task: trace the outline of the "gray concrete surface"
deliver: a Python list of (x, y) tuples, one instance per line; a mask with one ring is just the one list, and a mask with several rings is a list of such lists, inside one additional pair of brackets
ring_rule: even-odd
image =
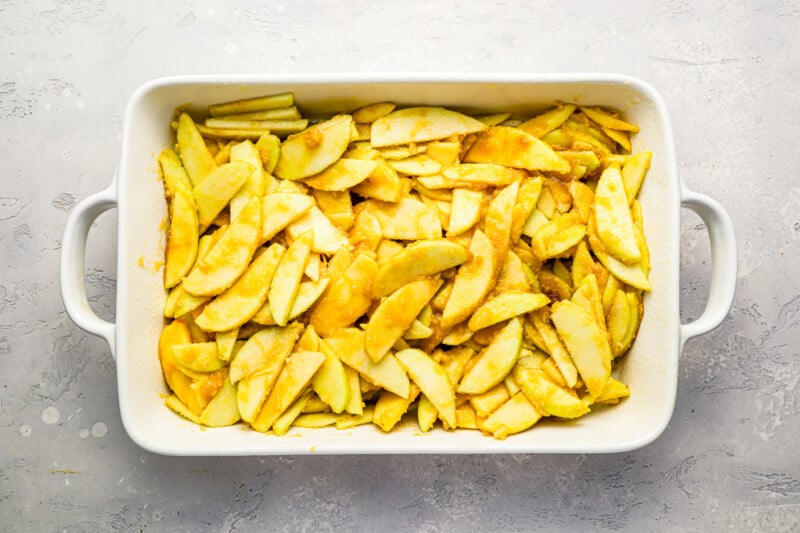
[[(0, 0), (0, 513), (3, 531), (148, 531), (351, 530), (656, 531), (800, 531), (800, 392), (800, 271), (797, 260), (800, 249), (800, 103), (800, 7), (796, 1), (763, 1), (527, 2), (235, 1), (231, 2), (175, 1)], [(435, 456), (178, 459), (146, 454), (127, 438), (119, 418), (114, 364), (104, 342), (77, 329), (63, 311), (57, 278), (60, 241), (66, 216), (76, 202), (110, 182), (119, 155), (121, 116), (127, 98), (142, 81), (167, 74), (210, 73), (436, 71), (503, 72), (611, 71), (635, 75), (651, 82), (665, 97), (673, 119), (681, 173), (691, 188), (717, 198), (732, 214), (740, 245), (738, 293), (728, 320), (713, 333), (689, 342), (682, 357), (676, 414), (665, 434), (652, 445), (632, 453), (603, 456)], [(698, 316), (704, 306), (710, 270), (706, 231), (697, 217), (684, 212), (681, 270), (683, 320)], [(116, 214), (111, 211), (96, 222), (87, 259), (87, 281), (93, 306), (106, 318), (113, 318)]]

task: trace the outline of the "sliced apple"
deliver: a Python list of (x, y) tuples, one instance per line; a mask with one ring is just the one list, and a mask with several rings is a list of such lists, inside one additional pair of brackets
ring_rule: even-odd
[(382, 202), (374, 200), (368, 200), (362, 203), (363, 209), (367, 210), (378, 219), (382, 229), (383, 237), (388, 239), (407, 240), (415, 240), (441, 238), (442, 232), (439, 216), (436, 210), (411, 197), (405, 197), (395, 203)]
[(308, 321), (321, 335), (326, 336), (331, 334), (338, 329), (348, 327), (367, 311), (372, 303), (373, 282), (377, 269), (377, 265), (373, 259), (365, 254), (359, 254), (345, 271), (319, 300), (312, 310)]
[(517, 316), (525, 314), (548, 304), (550, 300), (546, 295), (539, 293), (535, 294), (527, 292), (507, 292), (498, 295), (486, 301), (482, 306), (478, 308), (469, 321), (468, 326), (472, 331), (477, 331)]
[(411, 282), (397, 290), (388, 297), (382, 300), (371, 316), (366, 328), (365, 348), (368, 355), (376, 362), (380, 360), (411, 325), (417, 316), (428, 303), (442, 284), (441, 279), (437, 278), (425, 278)]
[(621, 170), (622, 179), (628, 203), (632, 203), (637, 196), (642, 183), (647, 172), (650, 167), (652, 156), (652, 152), (639, 152), (627, 158)]
[(194, 196), (197, 204), (200, 230), (204, 231), (213, 222), (256, 169), (250, 164), (241, 161), (227, 163), (215, 169), (207, 175), (203, 182), (194, 188)]
[(302, 413), (309, 401), (315, 394), (311, 391), (306, 391), (288, 408), (284, 412), (275, 422), (272, 428), (274, 433), (279, 436), (283, 436), (290, 428), (294, 422)]
[(539, 138), (562, 125), (572, 114), (575, 110), (577, 106), (570, 104), (562, 104), (557, 107), (534, 117), (520, 125), (518, 128)]
[(314, 375), (325, 360), (325, 356), (318, 352), (297, 352), (287, 360), (258, 415), (253, 421), (252, 426), (258, 431), (264, 432), (268, 431), (280, 416), (300, 395), (309, 383)]
[(194, 343), (174, 345), (172, 348), (173, 352), (173, 356), (178, 364), (195, 372), (213, 372), (227, 365), (227, 362), (219, 358), (216, 342), (204, 342), (202, 343)]
[(264, 170), (267, 174), (267, 192), (272, 192), (275, 185), (275, 179), (271, 175), (273, 172), (280, 156), (280, 140), (277, 136), (269, 134), (265, 134), (260, 136), (255, 144), (256, 148), (259, 152)]
[(256, 258), (238, 280), (228, 289), (205, 306), (201, 314), (195, 319), (195, 323), (206, 331), (224, 332), (239, 327), (252, 318), (255, 313), (265, 304), (269, 290), (270, 284), (286, 250), (282, 245), (275, 243)]
[(517, 366), (514, 370), (513, 375), (517, 383), (528, 398), (532, 402), (545, 413), (562, 418), (576, 418), (590, 412), (585, 404), (573, 391), (562, 388), (551, 381), (544, 370), (528, 368)]
[(551, 317), (560, 337), (564, 342), (578, 371), (590, 394), (594, 397), (600, 394), (610, 375), (612, 355), (608, 340), (590, 315), (571, 301), (565, 300), (553, 304)]
[(495, 275), (499, 273), (506, 259), (510, 244), (510, 239), (513, 222), (513, 217), (508, 215), (512, 213), (517, 200), (519, 189), (518, 181), (507, 186), (497, 193), (490, 203), (484, 221), (484, 230), (486, 235), (491, 242), (495, 257)]
[(491, 162), (468, 162), (448, 168), (441, 173), (444, 178), (458, 182), (460, 185), (481, 184), (492, 186), (505, 186), (526, 177), (526, 172)]
[(251, 423), (256, 417), (272, 387), (283, 365), (283, 360), (281, 364), (272, 368), (265, 372), (252, 375), (242, 379), (237, 382), (237, 404), (242, 420)]
[(290, 224), (308, 212), (314, 204), (313, 198), (299, 193), (272, 193), (264, 197), (263, 202), (263, 221), (261, 235), (261, 243), (271, 239)]
[(601, 394), (593, 400), (597, 403), (616, 403), (620, 399), (630, 396), (630, 389), (625, 384), (614, 378), (610, 377)]
[(165, 253), (164, 287), (170, 288), (178, 284), (181, 280), (191, 269), (197, 257), (199, 231), (197, 209), (191, 191), (182, 186), (178, 186), (170, 207), (171, 213), (169, 231)]
[(311, 381), (311, 386), (321, 400), (327, 404), (334, 413), (341, 413), (348, 406), (350, 398), (350, 387), (344, 365), (329, 344), (320, 342), (320, 351), (325, 356), (325, 360)]
[(191, 336), (187, 324), (182, 320), (175, 320), (163, 328), (159, 341), (158, 350), (159, 358), (167, 385), (190, 410), (198, 416), (204, 408), (191, 387), (192, 379), (178, 369), (178, 364), (173, 355), (173, 347), (177, 345), (184, 345), (191, 342)]
[(587, 234), (589, 238), (589, 243), (595, 255), (603, 266), (615, 277), (627, 284), (642, 290), (649, 291), (651, 286), (647, 276), (643, 270), (640, 264), (629, 265), (624, 263), (608, 253), (605, 245), (597, 234), (595, 216), (596, 212), (593, 211), (587, 226)]
[(291, 238), (296, 239), (301, 235), (311, 230), (313, 231), (313, 241), (311, 245), (311, 250), (318, 253), (327, 254), (334, 254), (340, 247), (348, 245), (347, 235), (332, 223), (318, 207), (312, 206), (307, 212), (289, 225), (285, 230)]
[(416, 398), (419, 394), (419, 388), (415, 385), (411, 385), (411, 392), (407, 398), (395, 394), (384, 389), (375, 405), (372, 422), (379, 427), (385, 432), (391, 431), (407, 411), (410, 405)]
[(222, 387), (204, 409), (200, 416), (200, 423), (209, 427), (224, 427), (233, 425), (241, 419), (241, 417), (238, 409), (236, 387), (226, 378), (223, 383)]
[(412, 243), (383, 262), (377, 272), (373, 289), (373, 294), (376, 299), (389, 294), (420, 277), (431, 276), (464, 263), (468, 257), (467, 249), (456, 243), (443, 239), (432, 239)]
[(481, 230), (476, 230), (469, 247), (470, 259), (459, 267), (454, 283), (442, 315), (442, 323), (443, 329), (447, 329), (467, 319), (483, 302), (491, 290), (495, 280), (497, 269), (495, 249), (487, 236)]
[(287, 324), (292, 307), (297, 294), (304, 270), (310, 254), (313, 240), (313, 230), (303, 234), (289, 246), (288, 250), (283, 254), (271, 280), (268, 298), (272, 317), (278, 325), (283, 326)]
[(197, 296), (211, 296), (219, 294), (232, 285), (236, 280), (247, 268), (258, 244), (261, 232), (262, 206), (259, 198), (253, 198), (238, 217), (231, 224), (227, 231), (212, 247), (207, 254), (199, 259), (190, 273), (184, 280), (183, 286), (186, 291)]
[(490, 415), (487, 419), (482, 422), (478, 422), (479, 427), (483, 430), (492, 434), (495, 438), (504, 439), (508, 436), (521, 432), (531, 427), (540, 420), (542, 414), (530, 401), (523, 392), (518, 392)]
[(561, 256), (581, 241), (585, 235), (587, 230), (586, 225), (581, 223), (580, 215), (575, 211), (557, 216), (540, 226), (532, 238), (531, 245), (538, 258), (543, 261)]
[(371, 123), (392, 112), (396, 107), (395, 103), (387, 102), (379, 102), (363, 106), (352, 113), (353, 120), (357, 123)]
[(400, 200), (403, 195), (404, 189), (403, 183), (396, 171), (378, 156), (376, 168), (367, 178), (351, 189), (351, 192), (355, 193), (363, 197), (389, 202), (396, 202)]
[(508, 400), (512, 396), (503, 382), (491, 388), (482, 394), (474, 395), (469, 398), (469, 403), (472, 407), (477, 415), (483, 417), (487, 417)]
[(572, 388), (577, 384), (578, 371), (569, 353), (559, 337), (556, 330), (550, 322), (545, 319), (545, 313), (541, 312), (535, 312), (530, 315), (532, 322), (541, 339), (541, 343), (552, 358), (559, 372), (563, 377), (567, 386)]
[(372, 361), (367, 354), (364, 347), (366, 334), (362, 330), (355, 328), (339, 329), (333, 336), (323, 339), (334, 351), (345, 364), (357, 371), (368, 381), (404, 398), (409, 398), (409, 379), (393, 354), (387, 354), (377, 363)]
[(485, 130), (487, 125), (466, 115), (447, 109), (439, 107), (412, 107), (394, 111), (374, 121), (371, 130), (371, 142), (374, 147), (380, 147), (423, 142), (447, 138), (456, 135), (464, 135)]
[(640, 261), (641, 254), (635, 234), (633, 222), (620, 171), (618, 167), (612, 166), (606, 169), (599, 179), (595, 193), (595, 215), (597, 231), (597, 235), (606, 247), (609, 253), (619, 260), (627, 264), (634, 264)]
[(232, 219), (236, 218), (241, 210), (253, 196), (263, 196), (267, 191), (267, 183), (260, 154), (258, 150), (250, 140), (246, 140), (232, 146), (230, 152), (230, 162), (243, 162), (251, 165), (253, 170), (245, 181), (242, 186), (230, 200), (230, 214)]
[(540, 170), (564, 173), (570, 171), (570, 165), (546, 144), (533, 135), (521, 129), (504, 126), (494, 126), (479, 134), (464, 158), (465, 163), (493, 163), (515, 168), (531, 170)]
[(489, 345), (480, 353), (476, 362), (464, 375), (459, 384), (457, 392), (464, 394), (481, 394), (503, 381), (515, 364), (519, 355), (522, 341), (522, 323), (517, 317), (511, 319), (505, 327), (497, 334)]
[(178, 121), (177, 140), (181, 160), (194, 187), (200, 185), (205, 179), (217, 166), (193, 120), (187, 113), (181, 113)]
[(464, 188), (454, 188), (452, 194), (452, 199), (451, 214), (447, 233), (449, 237), (455, 237), (465, 232), (474, 226), (478, 222), (484, 198), (483, 194), (479, 192)]
[(165, 405), (177, 414), (201, 426), (200, 416), (187, 407), (175, 394), (172, 394), (166, 398)]
[(315, 189), (327, 191), (344, 191), (353, 187), (367, 179), (376, 169), (378, 162), (376, 161), (341, 158), (321, 172), (304, 179), (303, 183)]
[(639, 127), (621, 120), (616, 116), (601, 108), (597, 107), (592, 108), (581, 106), (581, 111), (593, 121), (604, 127), (616, 130), (632, 132), (639, 132)]
[(257, 373), (273, 373), (277, 367), (278, 371), (285, 359), (291, 352), (303, 328), (302, 324), (293, 323), (285, 327), (267, 327), (257, 332), (249, 338), (244, 346), (239, 350), (230, 365), (230, 379), (234, 384), (242, 379)]
[(439, 413), (437, 409), (429, 399), (425, 395), (420, 395), (417, 407), (417, 419), (420, 430), (424, 433), (429, 431), (432, 428), (439, 416)]
[(442, 165), (437, 161), (424, 154), (418, 154), (401, 159), (390, 160), (386, 162), (396, 171), (409, 176), (423, 176), (436, 174), (441, 171)]
[(360, 385), (360, 378), (358, 372), (348, 366), (344, 366), (347, 381), (349, 390), (349, 399), (345, 409), (346, 412), (354, 415), (362, 415), (364, 411), (364, 405)]
[(239, 327), (230, 330), (218, 332), (215, 337), (215, 341), (217, 345), (218, 353), (219, 358), (225, 361), (230, 361), (236, 345), (238, 337)]
[(332, 119), (322, 122), (299, 133), (288, 137), (281, 145), (280, 157), (274, 171), (278, 177), (289, 180), (297, 180), (317, 174), (337, 161), (345, 151), (350, 141), (352, 117), (348, 115), (338, 115)]
[(382, 240), (382, 230), (379, 220), (368, 210), (364, 209), (359, 211), (352, 228), (349, 230), (349, 241), (357, 250), (366, 250), (375, 251)]

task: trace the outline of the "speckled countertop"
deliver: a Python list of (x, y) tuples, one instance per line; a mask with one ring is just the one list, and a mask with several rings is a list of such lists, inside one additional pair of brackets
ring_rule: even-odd
[[(800, 531), (800, 347), (800, 189), (798, 185), (800, 118), (800, 8), (796, 1), (724, 2), (663, 1), (575, 3), (530, 1), (462, 2), (234, 1), (229, 3), (180, 1), (0, 0), (0, 469), (0, 514), (5, 531), (145, 530), (149, 531), (310, 530), (502, 530), (506, 531), (651, 530)], [(502, 72), (610, 71), (633, 75), (651, 82), (664, 96), (673, 120), (681, 174), (691, 188), (717, 198), (733, 216), (740, 248), (738, 293), (729, 317), (718, 330), (688, 343), (681, 359), (678, 401), (670, 427), (656, 443), (631, 453), (600, 456), (431, 456), (178, 459), (147, 454), (129, 440), (119, 418), (114, 363), (104, 342), (79, 330), (64, 313), (57, 278), (61, 236), (66, 216), (79, 200), (109, 184), (119, 157), (121, 118), (127, 97), (144, 81), (161, 75), (192, 73), (435, 71)], [(705, 305), (710, 269), (706, 230), (697, 217), (686, 210), (682, 230), (681, 291), (683, 320), (697, 317)], [(100, 217), (90, 237), (86, 279), (92, 306), (106, 319), (114, 315), (116, 213)]]

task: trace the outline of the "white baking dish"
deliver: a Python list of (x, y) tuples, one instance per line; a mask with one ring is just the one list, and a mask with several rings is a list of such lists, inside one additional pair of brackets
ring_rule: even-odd
[[(648, 444), (661, 434), (671, 417), (675, 401), (680, 353), (685, 340), (713, 329), (722, 321), (732, 304), (736, 275), (736, 245), (730, 218), (716, 201), (688, 190), (678, 176), (671, 127), (663, 101), (651, 87), (637, 79), (615, 75), (465, 75), (461, 74), (371, 75), (302, 75), (227, 77), (178, 77), (155, 80), (142, 86), (131, 97), (124, 119), (121, 157), (116, 177), (108, 188), (85, 199), (70, 213), (62, 245), (61, 280), (65, 307), (74, 321), (86, 331), (106, 338), (116, 359), (120, 406), (123, 423), (132, 439), (146, 450), (169, 455), (246, 455), (328, 453), (597, 453), (631, 450)], [(407, 424), (387, 435), (370, 424), (343, 432), (331, 429), (295, 429), (283, 438), (238, 427), (205, 430), (177, 416), (163, 405), (166, 389), (156, 352), (165, 298), (161, 273), (151, 266), (163, 258), (165, 203), (154, 157), (172, 142), (169, 121), (176, 106), (190, 103), (200, 108), (210, 103), (293, 90), (306, 116), (352, 110), (366, 103), (387, 100), (402, 104), (436, 104), (478, 111), (504, 110), (530, 114), (560, 100), (613, 107), (642, 128), (634, 138), (634, 150), (651, 150), (655, 156), (640, 196), (645, 218), (646, 236), (652, 252), (651, 292), (646, 298), (644, 319), (634, 347), (617, 368), (620, 379), (630, 386), (632, 396), (614, 408), (602, 408), (571, 423), (543, 421), (529, 431), (498, 441), (467, 429), (449, 433), (439, 429), (421, 435), (414, 424)], [(83, 285), (84, 252), (90, 224), (100, 213), (116, 205), (119, 219), (116, 324), (100, 320), (88, 306)], [(703, 314), (691, 324), (679, 324), (679, 251), (681, 206), (696, 211), (709, 228), (713, 265), (709, 302)]]

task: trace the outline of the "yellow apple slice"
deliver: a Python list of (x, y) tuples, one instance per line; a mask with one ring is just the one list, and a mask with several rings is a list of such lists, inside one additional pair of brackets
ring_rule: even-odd
[(318, 352), (297, 352), (287, 360), (258, 415), (252, 423), (253, 428), (261, 432), (268, 431), (280, 416), (301, 394), (325, 360), (325, 356)]
[(567, 419), (579, 417), (589, 412), (588, 408), (580, 398), (573, 392), (562, 388), (549, 380), (545, 371), (538, 369), (525, 368), (518, 366), (514, 370), (513, 375), (517, 383), (528, 398), (532, 402), (544, 413)]
[(320, 352), (324, 354), (325, 360), (311, 381), (311, 387), (317, 394), (321, 400), (327, 404), (334, 413), (341, 413), (348, 406), (350, 398), (350, 390), (347, 373), (344, 366), (329, 344), (320, 342)]
[(481, 394), (503, 381), (515, 364), (519, 355), (522, 341), (522, 325), (520, 320), (515, 317), (497, 334), (489, 345), (480, 353), (476, 362), (464, 375), (459, 384), (457, 392), (464, 394)]
[(634, 231), (633, 222), (619, 167), (611, 166), (605, 170), (599, 179), (595, 193), (595, 214), (597, 234), (600, 239), (607, 248), (608, 252), (617, 259), (627, 264), (635, 264), (641, 260), (641, 252)]
[(360, 204), (378, 219), (382, 229), (383, 237), (388, 239), (407, 240), (415, 240), (441, 238), (442, 231), (438, 213), (434, 209), (411, 197), (404, 197), (399, 202), (391, 203), (369, 200)]
[(626, 347), (626, 338), (631, 327), (632, 323), (632, 317), (631, 308), (624, 290), (618, 289), (614, 296), (607, 316), (608, 324), (608, 330), (610, 335), (612, 355), (616, 357), (621, 354)]
[(378, 102), (361, 107), (352, 113), (353, 120), (357, 123), (365, 123), (369, 124), (390, 113), (396, 108), (396, 104), (389, 102)]
[(204, 342), (202, 343), (194, 343), (174, 345), (172, 348), (173, 352), (173, 356), (178, 364), (195, 372), (199, 372), (208, 373), (213, 372), (227, 365), (227, 362), (219, 358), (216, 342)]
[(652, 152), (639, 152), (627, 158), (621, 170), (622, 179), (628, 203), (631, 204), (637, 196), (642, 183), (651, 163), (652, 156)]
[(433, 330), (417, 319), (415, 319), (403, 334), (403, 339), (408, 340), (416, 340), (428, 338), (433, 334)]
[(247, 163), (239, 161), (225, 164), (215, 169), (204, 179), (202, 183), (194, 188), (194, 194), (197, 205), (200, 228), (202, 232), (213, 222), (255, 170), (253, 166)]
[(584, 277), (575, 288), (571, 300), (589, 314), (595, 321), (604, 335), (608, 333), (601, 295), (596, 275), (592, 273)]
[(358, 250), (366, 250), (375, 251), (382, 240), (382, 228), (377, 218), (369, 211), (365, 209), (359, 211), (353, 226), (350, 230), (349, 235), (349, 242)]
[(560, 373), (563, 377), (567, 386), (573, 388), (577, 382), (577, 369), (569, 353), (550, 322), (545, 320), (543, 313), (535, 312), (530, 315), (531, 320), (535, 328), (542, 340), (543, 347), (552, 358)]
[(304, 179), (303, 183), (315, 189), (326, 191), (345, 191), (353, 187), (367, 179), (376, 169), (378, 162), (376, 161), (341, 158), (321, 172)]
[(593, 400), (597, 403), (617, 403), (622, 398), (630, 396), (630, 389), (624, 384), (611, 376), (606, 384), (601, 394)]
[(488, 126), (493, 126), (498, 125), (506, 121), (511, 117), (511, 113), (507, 112), (503, 112), (486, 115), (476, 116), (475, 118)]
[(199, 231), (197, 209), (191, 191), (183, 186), (178, 186), (170, 207), (171, 211), (169, 232), (167, 240), (165, 255), (164, 288), (170, 288), (178, 284), (181, 280), (191, 269), (197, 257)]
[(222, 387), (204, 409), (200, 416), (200, 423), (209, 427), (224, 427), (233, 425), (241, 419), (237, 403), (237, 397), (236, 388), (228, 378), (224, 379)]
[(441, 322), (445, 330), (466, 319), (481, 305), (493, 286), (497, 271), (495, 250), (489, 238), (480, 230), (476, 230), (469, 247), (470, 259), (460, 266), (456, 275), (452, 290), (443, 311)]
[(363, 197), (388, 202), (397, 202), (402, 198), (404, 190), (403, 182), (395, 170), (382, 159), (378, 155), (377, 165), (374, 171), (370, 174), (368, 178), (352, 188), (351, 192), (355, 193)]
[(459, 244), (443, 239), (432, 239), (411, 243), (400, 251), (390, 256), (388, 260), (382, 263), (376, 274), (373, 292), (374, 298), (379, 298), (387, 295), (421, 277), (434, 275), (464, 263), (468, 257), (467, 249)]
[(278, 233), (284, 229), (290, 224), (308, 212), (314, 204), (313, 198), (300, 193), (272, 193), (263, 198), (263, 220), (260, 243), (262, 243), (273, 238)]
[(364, 408), (362, 414), (346, 415), (340, 415), (340, 416), (336, 423), (336, 428), (339, 430), (348, 429), (362, 425), (371, 423), (374, 416), (374, 405), (371, 404)]
[(345, 371), (347, 378), (349, 393), (349, 399), (345, 411), (353, 415), (362, 415), (364, 412), (364, 405), (360, 385), (360, 378), (358, 372), (348, 366), (345, 366)]
[(177, 138), (179, 151), (181, 160), (194, 187), (196, 187), (204, 181), (207, 175), (213, 171), (217, 166), (203, 139), (191, 117), (186, 113), (181, 113), (178, 121)]
[(230, 211), (231, 219), (235, 219), (241, 210), (253, 196), (265, 196), (267, 184), (259, 151), (249, 139), (231, 146), (230, 155), (230, 162), (241, 162), (249, 164), (254, 168), (241, 187), (230, 200)]
[(639, 127), (621, 120), (616, 116), (598, 107), (591, 108), (581, 106), (581, 111), (593, 121), (604, 127), (616, 130), (632, 132), (639, 132)]
[(503, 186), (508, 185), (525, 177), (526, 172), (491, 162), (467, 162), (448, 168), (442, 172), (442, 176), (448, 180), (452, 180), (459, 183), (459, 185), (483, 184), (491, 186)]
[(239, 327), (252, 318), (255, 313), (265, 304), (269, 290), (270, 284), (283, 256), (286, 249), (279, 244), (275, 243), (255, 259), (237, 281), (228, 289), (204, 307), (202, 313), (195, 319), (195, 323), (206, 331), (224, 332)]
[(443, 368), (423, 351), (416, 349), (410, 349), (397, 352), (396, 357), (405, 369), (411, 379), (425, 396), (435, 407), (443, 421), (451, 426), (455, 426), (455, 397), (453, 388)]
[(490, 415), (487, 419), (482, 422), (477, 422), (481, 429), (491, 434), (496, 438), (503, 440), (508, 436), (521, 432), (531, 427), (540, 420), (542, 414), (530, 401), (523, 392), (518, 392)]
[(507, 186), (497, 193), (490, 203), (484, 221), (484, 230), (486, 235), (491, 242), (495, 257), (495, 275), (499, 273), (506, 260), (508, 251), (510, 247), (510, 239), (513, 220), (512, 213), (517, 200), (519, 189), (518, 181)]
[(231, 357), (234, 352), (236, 345), (240, 327), (235, 328), (227, 331), (221, 331), (216, 334), (215, 341), (217, 344), (219, 358), (225, 361), (230, 361)]
[(258, 244), (261, 232), (262, 206), (259, 198), (253, 198), (229, 227), (223, 236), (212, 247), (205, 256), (201, 257), (184, 281), (183, 286), (186, 291), (197, 296), (211, 296), (219, 294), (232, 285), (235, 281), (246, 269)]
[(394, 146), (378, 150), (381, 157), (385, 160), (401, 160), (409, 158), (416, 155), (425, 153), (427, 150), (427, 145), (420, 145), (412, 144), (410, 145)]
[(533, 212), (535, 208), (542, 190), (543, 180), (541, 176), (522, 181), (512, 213), (512, 226), (510, 238), (510, 242), (517, 242), (523, 232), (523, 228)]
[(338, 329), (348, 327), (367, 311), (372, 303), (373, 282), (377, 269), (377, 265), (373, 259), (365, 254), (360, 254), (320, 299), (311, 311), (309, 322), (320, 335), (326, 336), (331, 334)]
[(605, 245), (598, 236), (596, 230), (596, 212), (593, 211), (587, 226), (587, 232), (589, 243), (595, 255), (603, 266), (615, 277), (621, 281), (638, 289), (647, 291), (651, 290), (651, 286), (647, 277), (640, 264), (629, 265), (624, 263), (608, 253)]
[(562, 104), (553, 109), (536, 116), (520, 125), (519, 129), (525, 131), (538, 138), (540, 138), (546, 134), (562, 125), (572, 114), (577, 106), (570, 104)]
[(456, 135), (464, 135), (485, 130), (486, 125), (470, 117), (454, 111), (439, 107), (413, 107), (393, 111), (373, 122), (371, 130), (371, 142), (374, 147), (380, 147), (423, 142), (447, 138)]
[(452, 194), (452, 199), (451, 214), (448, 227), (447, 235), (450, 237), (455, 237), (465, 232), (474, 226), (479, 221), (481, 209), (484, 199), (484, 195), (479, 192), (464, 188), (454, 188)]
[(419, 394), (419, 388), (415, 385), (411, 385), (411, 391), (408, 398), (399, 396), (389, 391), (384, 390), (380, 395), (375, 405), (372, 422), (379, 427), (385, 432), (390, 432), (402, 418), (407, 411), (410, 405), (416, 398)]
[(571, 301), (564, 300), (553, 304), (551, 316), (557, 331), (567, 348), (589, 393), (594, 397), (601, 393), (610, 375), (610, 371), (612, 356), (608, 340), (590, 315)]
[(396, 171), (409, 176), (423, 176), (437, 174), (443, 166), (437, 161), (424, 154), (418, 154), (403, 159), (391, 160), (386, 162)]
[(427, 432), (432, 428), (439, 416), (439, 412), (430, 400), (425, 396), (421, 394), (417, 407), (417, 419), (420, 430), (424, 433)]
[(581, 241), (585, 235), (587, 230), (586, 225), (581, 223), (580, 215), (573, 211), (562, 215), (558, 215), (541, 226), (532, 237), (531, 245), (538, 258), (543, 261), (561, 256)]
[(477, 415), (483, 417), (487, 417), (513, 396), (503, 382), (481, 394), (474, 395), (469, 398), (469, 403), (472, 407)]
[(527, 292), (507, 292), (498, 295), (488, 300), (480, 307), (476, 311), (467, 323), (470, 330), (477, 331), (520, 315), (525, 314), (548, 304), (550, 300), (546, 295), (539, 293), (535, 294)]
[(350, 141), (352, 117), (348, 115), (339, 115), (331, 119), (311, 127), (302, 132), (288, 137), (281, 145), (280, 157), (275, 168), (275, 174), (282, 179), (295, 180), (315, 175), (331, 165), (340, 158), (347, 148)]
[(507, 292), (523, 292), (528, 293), (532, 291), (531, 283), (528, 276), (529, 267), (522, 262), (518, 255), (509, 250), (505, 264), (497, 280), (494, 290), (495, 295)]
[(404, 398), (409, 398), (409, 379), (393, 354), (387, 354), (377, 363), (372, 361), (367, 354), (364, 347), (365, 341), (365, 334), (362, 330), (355, 328), (339, 329), (333, 336), (325, 338), (322, 342), (328, 343), (342, 362), (360, 373), (367, 381), (394, 393)]
[(313, 240), (311, 244), (311, 250), (318, 253), (330, 255), (336, 252), (340, 247), (348, 245), (347, 235), (332, 223), (318, 207), (312, 206), (307, 212), (288, 226), (286, 231), (292, 239), (297, 239), (301, 235), (309, 231), (313, 231)]
[(173, 150), (166, 148), (158, 155), (158, 161), (162, 179), (164, 180), (165, 196), (169, 199), (174, 198), (176, 192), (178, 188), (184, 188), (191, 192), (193, 188), (192, 183), (182, 163), (180, 158)]
[(241, 417), (245, 422), (252, 423), (262, 406), (274, 383), (274, 382), (283, 366), (283, 360), (280, 360), (280, 364), (264, 372), (252, 375), (242, 379), (237, 382), (237, 404)]
[[(330, 278), (323, 278), (317, 282), (307, 281), (301, 282), (289, 316), (289, 321), (294, 319), (309, 309), (323, 293), (330, 282)], [(276, 325), (269, 306), (268, 300), (252, 317), (250, 321), (264, 325)]]
[(187, 407), (175, 394), (172, 394), (166, 398), (165, 405), (177, 414), (201, 426), (200, 416)]
[(493, 163), (515, 168), (531, 170), (540, 170), (564, 173), (570, 171), (570, 165), (546, 144), (533, 135), (521, 129), (504, 126), (493, 126), (487, 131), (479, 134), (464, 158), (465, 163)]
[(313, 230), (303, 234), (289, 246), (288, 250), (283, 254), (271, 280), (268, 298), (272, 317), (278, 325), (283, 326), (287, 324), (292, 307), (298, 291), (305, 267), (309, 257), (313, 240)]
[(411, 282), (397, 290), (388, 297), (382, 300), (371, 316), (366, 328), (365, 348), (367, 353), (373, 361), (377, 362), (383, 357), (403, 334), (434, 295), (442, 283), (441, 279), (437, 278), (426, 278)]
[(242, 379), (257, 373), (273, 373), (275, 368), (280, 369), (285, 359), (291, 352), (303, 328), (302, 324), (294, 323), (284, 327), (267, 327), (259, 331), (250, 337), (242, 348), (238, 351), (230, 365), (230, 379), (234, 384)]
[(215, 104), (208, 106), (209, 114), (213, 117), (244, 113), (247, 113), (287, 107), (294, 105), (294, 94), (290, 92), (238, 100)]
[(204, 406), (200, 404), (199, 400), (191, 388), (192, 380), (178, 369), (178, 364), (173, 355), (173, 346), (191, 343), (191, 336), (187, 324), (182, 320), (175, 320), (163, 328), (159, 341), (158, 350), (159, 358), (167, 385), (190, 410), (197, 415), (201, 413)]
[(306, 391), (288, 408), (284, 412), (275, 422), (273, 425), (273, 431), (276, 435), (281, 436), (285, 434), (292, 425), (295, 420), (301, 415), (305, 407), (313, 396), (313, 391)]
[(318, 428), (332, 426), (338, 421), (340, 415), (333, 413), (328, 412), (324, 413), (314, 413), (302, 414), (295, 419), (292, 425), (293, 427), (306, 428)]

